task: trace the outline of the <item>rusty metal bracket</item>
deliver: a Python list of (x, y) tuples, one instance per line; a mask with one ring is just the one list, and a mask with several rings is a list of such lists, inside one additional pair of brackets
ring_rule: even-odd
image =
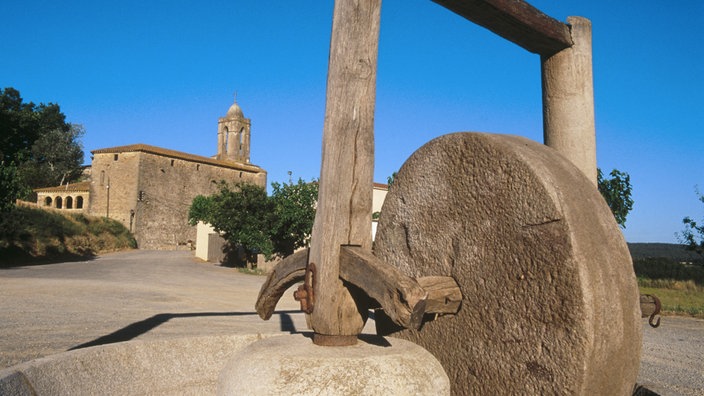
[(656, 322), (652, 322), (655, 318), (655, 316), (659, 314), (661, 310), (661, 303), (659, 299), (654, 295), (648, 295), (653, 298), (655, 303), (655, 310), (650, 316), (648, 320), (649, 325), (654, 328), (657, 328), (660, 324), (660, 317), (658, 317)]
[(661, 302), (657, 296), (650, 294), (640, 294), (640, 300), (641, 318), (649, 317), (648, 322), (653, 328), (657, 328), (660, 324), (660, 316), (656, 320), (656, 315), (660, 314), (662, 307)]
[(315, 264), (311, 262), (307, 264), (304, 279), (304, 283), (298, 287), (298, 288), (294, 293), (294, 299), (300, 302), (301, 310), (309, 315), (313, 312), (315, 303), (314, 290), (316, 279), (315, 271), (316, 272)]

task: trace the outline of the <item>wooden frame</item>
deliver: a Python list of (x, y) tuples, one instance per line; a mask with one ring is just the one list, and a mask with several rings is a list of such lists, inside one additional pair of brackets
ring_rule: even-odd
[[(310, 322), (314, 331), (314, 342), (321, 345), (341, 345), (353, 343), (365, 324), (370, 299), (376, 300), (396, 323), (405, 327), (418, 327), (425, 312), (453, 313), (460, 307), (461, 295), (454, 280), (437, 277), (416, 280), (406, 277), (387, 263), (382, 263), (371, 254), (371, 228), (374, 152), (374, 115), (377, 61), (381, 0), (335, 0), (328, 73), (319, 198), (309, 253), (299, 253), (284, 260), (272, 273), (260, 292), (256, 308), (263, 318), (268, 318), (284, 290), (307, 273), (308, 268), (315, 268), (315, 281), (305, 287), (314, 291), (315, 306), (310, 315)], [(588, 65), (581, 64), (575, 69), (588, 70), (591, 79), (591, 29), (588, 33), (588, 46), (580, 46), (581, 52), (574, 57), (570, 51), (575, 45), (571, 27), (549, 17), (522, 0), (433, 0), (439, 4), (521, 46), (529, 51), (540, 54), (543, 61), (544, 112), (551, 112), (551, 122), (546, 122), (546, 136), (555, 124), (561, 128), (578, 118), (579, 134), (583, 129), (580, 123), (589, 115), (576, 117), (570, 107), (575, 104), (589, 108), (589, 101), (569, 90), (575, 84), (564, 84), (576, 62), (583, 62), (585, 50), (589, 52)], [(554, 97), (560, 98), (556, 101), (569, 104), (563, 107), (550, 101)], [(581, 28), (578, 42), (584, 42), (585, 31)], [(583, 27), (583, 19), (573, 20)], [(593, 98), (591, 114), (593, 130)], [(556, 80), (545, 74), (558, 76)]]

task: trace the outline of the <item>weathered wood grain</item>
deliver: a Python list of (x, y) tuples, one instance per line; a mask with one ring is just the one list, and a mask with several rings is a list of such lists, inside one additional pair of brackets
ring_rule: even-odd
[(318, 271), (318, 281), (315, 288), (316, 306), (311, 315), (311, 322), (315, 333), (326, 335), (356, 335), (360, 333), (366, 320), (366, 308), (357, 306), (348, 289), (344, 287), (339, 278), (339, 257), (341, 245), (357, 245), (371, 249), (371, 221), (374, 143), (373, 130), (378, 43), (381, 0), (336, 0), (334, 8), (327, 86), (326, 107), (323, 135), (323, 147), (318, 204), (311, 242), (310, 262), (315, 263)]
[(351, 283), (363, 290), (367, 295), (377, 301), (394, 322), (404, 327), (416, 329), (420, 327), (425, 311), (427, 292), (412, 278), (404, 274), (396, 268), (377, 259), (371, 252), (361, 247), (349, 246), (342, 246), (340, 257), (340, 277), (346, 281)]
[(297, 282), (303, 281), (308, 257), (308, 248), (297, 252), (285, 258), (272, 269), (260, 290), (255, 306), (256, 311), (262, 319), (267, 320), (271, 317), (274, 312), (275, 308), (283, 293)]
[(534, 53), (549, 56), (571, 46), (572, 42), (569, 26), (543, 13), (525, 1), (517, 0), (432, 0), (437, 3), (465, 18)]
[(415, 279), (421, 287), (428, 293), (426, 301), (425, 313), (444, 314), (454, 314), (458, 312), (460, 308), (462, 300), (462, 294), (459, 286), (453, 277), (446, 276), (428, 276)]

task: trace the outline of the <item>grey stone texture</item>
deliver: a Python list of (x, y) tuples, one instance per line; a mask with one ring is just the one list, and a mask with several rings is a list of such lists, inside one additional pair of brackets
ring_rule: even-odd
[(239, 351), (221, 372), (217, 395), (417, 395), (450, 395), (450, 384), (448, 378), (439, 362), (429, 352), (410, 342), (395, 338), (369, 337), (353, 346), (341, 347), (322, 347), (313, 344), (312, 340), (300, 334), (269, 338), (253, 343)]
[(155, 341), (133, 341), (81, 349), (34, 360), (0, 371), (0, 395), (26, 396), (35, 395), (197, 395), (214, 394), (216, 390), (218, 373), (228, 360), (243, 347), (264, 337), (257, 334), (240, 334), (228, 336), (193, 337)]
[(591, 181), (579, 169), (553, 149), (521, 137), (476, 133), (456, 133), (437, 138), (416, 151), (400, 169), (382, 210), (375, 243), (375, 255), (413, 277), (440, 275), (455, 277), (464, 296), (460, 313), (425, 323), (420, 331), (404, 330), (393, 334), (423, 346), (441, 361), (453, 385), (453, 394), (518, 394), (623, 395), (631, 393), (638, 374), (642, 334), (636, 280), (626, 243), (607, 205)]

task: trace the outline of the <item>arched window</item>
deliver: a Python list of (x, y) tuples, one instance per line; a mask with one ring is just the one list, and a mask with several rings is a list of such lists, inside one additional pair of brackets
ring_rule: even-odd
[(239, 147), (238, 149), (239, 155), (241, 158), (244, 154), (244, 147), (245, 129), (244, 127), (240, 130), (239, 137)]
[(44, 199), (45, 206), (49, 206), (49, 208), (52, 204), (52, 198), (48, 196)]
[(223, 143), (222, 152), (225, 156), (228, 151), (229, 137), (229, 132), (228, 127), (225, 126), (224, 129), (224, 134)]
[(73, 209), (73, 199), (71, 196), (67, 196), (65, 200), (65, 208), (68, 209)]
[(58, 209), (62, 209), (62, 198), (59, 196), (55, 198), (55, 207)]
[(78, 196), (77, 198), (76, 196), (76, 209), (82, 209), (83, 207), (83, 198), (82, 196)]

